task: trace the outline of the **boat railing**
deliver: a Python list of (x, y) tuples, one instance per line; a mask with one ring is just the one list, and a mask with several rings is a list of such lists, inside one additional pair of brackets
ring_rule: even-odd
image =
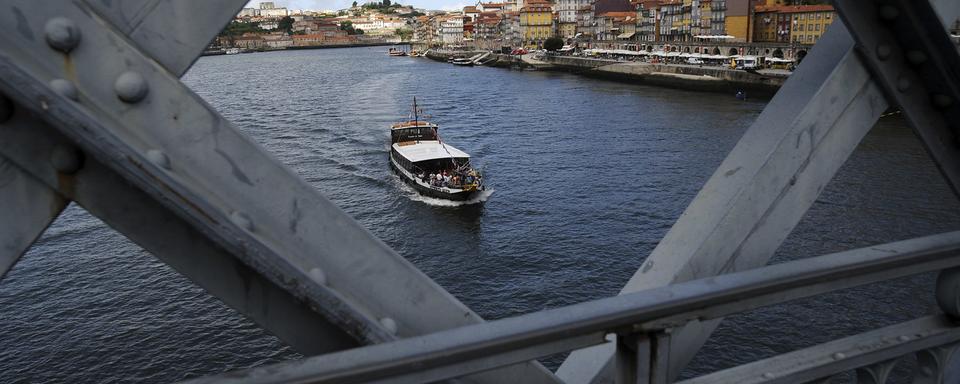
[(693, 323), (703, 324), (745, 311), (858, 286), (939, 270), (936, 289), (936, 299), (945, 314), (933, 315), (686, 380), (683, 384), (728, 383), (777, 383), (823, 381), (855, 369), (859, 377), (870, 377), (857, 382), (883, 383), (902, 356), (916, 356), (919, 363), (918, 378), (932, 378), (931, 382), (943, 382), (945, 367), (956, 364), (960, 333), (960, 298), (957, 288), (960, 282), (960, 231), (957, 231), (788, 262), (651, 289), (385, 343), (230, 374), (230, 379), (279, 378), (278, 382), (381, 382), (422, 383), (450, 379), (564, 352), (605, 344), (613, 348), (616, 383), (669, 383), (668, 372), (676, 361), (671, 360), (674, 332)]

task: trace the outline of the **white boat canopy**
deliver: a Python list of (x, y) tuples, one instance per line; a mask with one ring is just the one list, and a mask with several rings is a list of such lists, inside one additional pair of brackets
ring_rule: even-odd
[(408, 160), (415, 163), (421, 161), (454, 157), (457, 158), (469, 158), (470, 156), (466, 153), (448, 144), (442, 144), (436, 141), (421, 141), (416, 144), (406, 145), (393, 144), (394, 149)]

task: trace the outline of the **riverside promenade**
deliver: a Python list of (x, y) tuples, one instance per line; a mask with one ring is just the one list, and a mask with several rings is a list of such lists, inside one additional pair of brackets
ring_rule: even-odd
[[(753, 96), (762, 97), (770, 97), (781, 87), (792, 72), (774, 69), (752, 70), (738, 70), (723, 66), (651, 63), (635, 61), (626, 61), (598, 58), (552, 55), (537, 56), (533, 53), (520, 56), (515, 55), (495, 54), (496, 60), (487, 66), (530, 68), (570, 72), (586, 76), (675, 88), (702, 91), (732, 93), (742, 90)], [(450, 57), (469, 57), (483, 51), (429, 51), (426, 57), (438, 61), (445, 61)]]

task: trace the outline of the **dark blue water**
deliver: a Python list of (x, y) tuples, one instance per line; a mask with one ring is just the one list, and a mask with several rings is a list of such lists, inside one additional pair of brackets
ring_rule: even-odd
[[(381, 47), (249, 54), (201, 58), (183, 80), (239, 127), (405, 257), (485, 318), (494, 319), (614, 295), (634, 272), (764, 106), (764, 101), (739, 102), (730, 95), (681, 91), (589, 79), (561, 73), (512, 71), (489, 68), (462, 68), (423, 59), (387, 57)], [(165, 382), (300, 357), (296, 353), (80, 209), (71, 206), (0, 284), (0, 382)], [(960, 207), (912, 134), (897, 117), (882, 120), (840, 172), (774, 258), (778, 262), (960, 228)], [(919, 276), (730, 317), (694, 361), (688, 374), (725, 367), (933, 312), (931, 276)], [(456, 206), (417, 196), (389, 171), (387, 153), (388, 125), (406, 117), (413, 95), (432, 116), (445, 140), (473, 155), (494, 192), (483, 204)]]

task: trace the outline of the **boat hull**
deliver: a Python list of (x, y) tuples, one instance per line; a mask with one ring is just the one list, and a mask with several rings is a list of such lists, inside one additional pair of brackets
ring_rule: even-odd
[(428, 187), (416, 182), (413, 177), (403, 169), (391, 158), (390, 161), (391, 168), (398, 174), (403, 181), (415, 189), (419, 194), (430, 197), (441, 199), (456, 201), (465, 201), (477, 197), (482, 190), (452, 192), (451, 190), (441, 187)]

